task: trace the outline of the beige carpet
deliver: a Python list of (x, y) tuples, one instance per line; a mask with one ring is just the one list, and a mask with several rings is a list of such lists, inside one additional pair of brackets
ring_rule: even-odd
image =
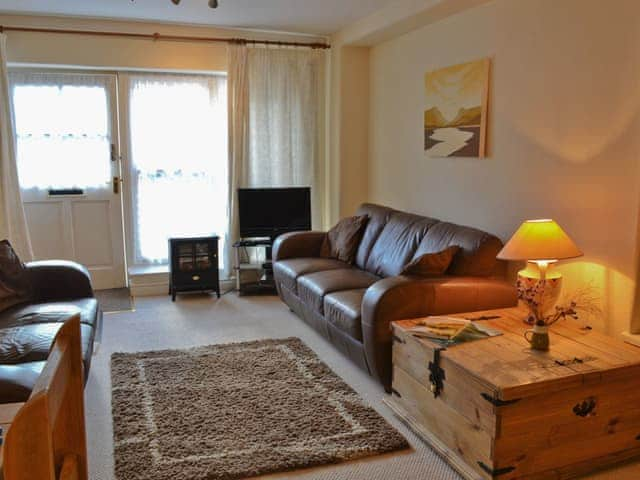
[[(381, 401), (386, 396), (380, 384), (342, 355), (327, 341), (292, 314), (276, 297), (239, 297), (233, 293), (216, 300), (207, 295), (184, 296), (180, 302), (171, 303), (170, 297), (164, 295), (153, 298), (136, 298), (136, 311), (112, 314), (105, 316), (102, 344), (93, 359), (85, 394), (90, 476), (91, 480), (115, 480), (111, 397), (110, 357), (113, 352), (129, 352), (170, 349), (184, 349), (204, 345), (249, 341), (267, 338), (298, 337), (324, 362), (409, 441), (414, 450), (363, 458), (358, 460), (265, 476), (272, 480), (462, 480), (459, 476), (423, 442), (416, 437)], [(640, 461), (630, 465), (590, 476), (589, 480), (636, 480), (640, 478)]]
[(323, 363), (299, 339), (291, 338), (199, 347), (187, 350), (170, 350), (129, 354), (116, 353), (112, 357), (112, 404), (113, 408), (116, 478), (123, 480), (230, 480), (339, 462), (409, 448), (406, 440)]

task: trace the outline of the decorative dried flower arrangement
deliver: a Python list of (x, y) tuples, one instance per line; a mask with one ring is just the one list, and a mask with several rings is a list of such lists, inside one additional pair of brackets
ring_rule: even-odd
[(588, 284), (566, 295), (563, 301), (558, 305), (552, 306), (555, 302), (555, 279), (539, 280), (532, 282), (525, 282), (518, 279), (517, 283), (518, 297), (529, 307), (530, 313), (527, 322), (534, 325), (549, 327), (559, 321), (568, 318), (577, 320), (582, 316), (588, 317), (601, 315), (602, 311), (599, 305), (599, 298), (595, 293), (595, 289), (592, 284)]

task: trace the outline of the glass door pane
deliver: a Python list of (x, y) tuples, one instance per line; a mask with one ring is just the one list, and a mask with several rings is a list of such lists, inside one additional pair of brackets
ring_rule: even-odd
[(111, 162), (112, 147), (111, 130), (112, 120), (109, 103), (109, 89), (113, 82), (113, 77), (107, 76), (24, 74), (11, 74), (16, 127), (17, 159), (21, 189), (65, 189), (76, 188), (109, 189), (112, 169)]
[[(226, 78), (221, 76), (149, 75), (129, 76), (129, 128), (130, 132), (133, 241), (133, 264), (162, 264), (167, 262), (167, 238), (196, 237), (218, 234), (223, 245), (228, 221), (227, 128)], [(198, 256), (194, 263), (204, 265), (205, 259)]]

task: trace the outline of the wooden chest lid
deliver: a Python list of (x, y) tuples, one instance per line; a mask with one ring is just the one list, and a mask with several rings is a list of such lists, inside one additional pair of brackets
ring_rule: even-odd
[[(490, 320), (481, 320), (482, 324), (501, 331), (504, 335), (451, 346), (441, 353), (441, 358), (453, 363), (473, 377), (493, 390), (500, 400), (509, 400), (557, 391), (590, 383), (606, 382), (640, 375), (640, 349), (617, 339), (589, 329), (582, 329), (577, 322), (570, 320), (558, 322), (550, 328), (551, 350), (544, 352), (531, 350), (523, 332), (531, 328), (522, 321), (526, 316), (526, 310), (514, 308), (450, 315), (454, 317), (470, 319), (499, 316)], [(394, 328), (405, 334), (421, 319), (414, 319), (394, 322)], [(418, 339), (426, 348), (433, 349), (435, 344), (427, 339)]]

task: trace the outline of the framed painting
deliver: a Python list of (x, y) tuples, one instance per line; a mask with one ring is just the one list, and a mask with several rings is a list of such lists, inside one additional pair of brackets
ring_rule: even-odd
[(479, 60), (439, 69), (425, 74), (425, 94), (426, 101), (424, 115), (424, 144), (425, 152), (428, 157), (475, 157), (480, 158), (485, 156), (490, 59)]

